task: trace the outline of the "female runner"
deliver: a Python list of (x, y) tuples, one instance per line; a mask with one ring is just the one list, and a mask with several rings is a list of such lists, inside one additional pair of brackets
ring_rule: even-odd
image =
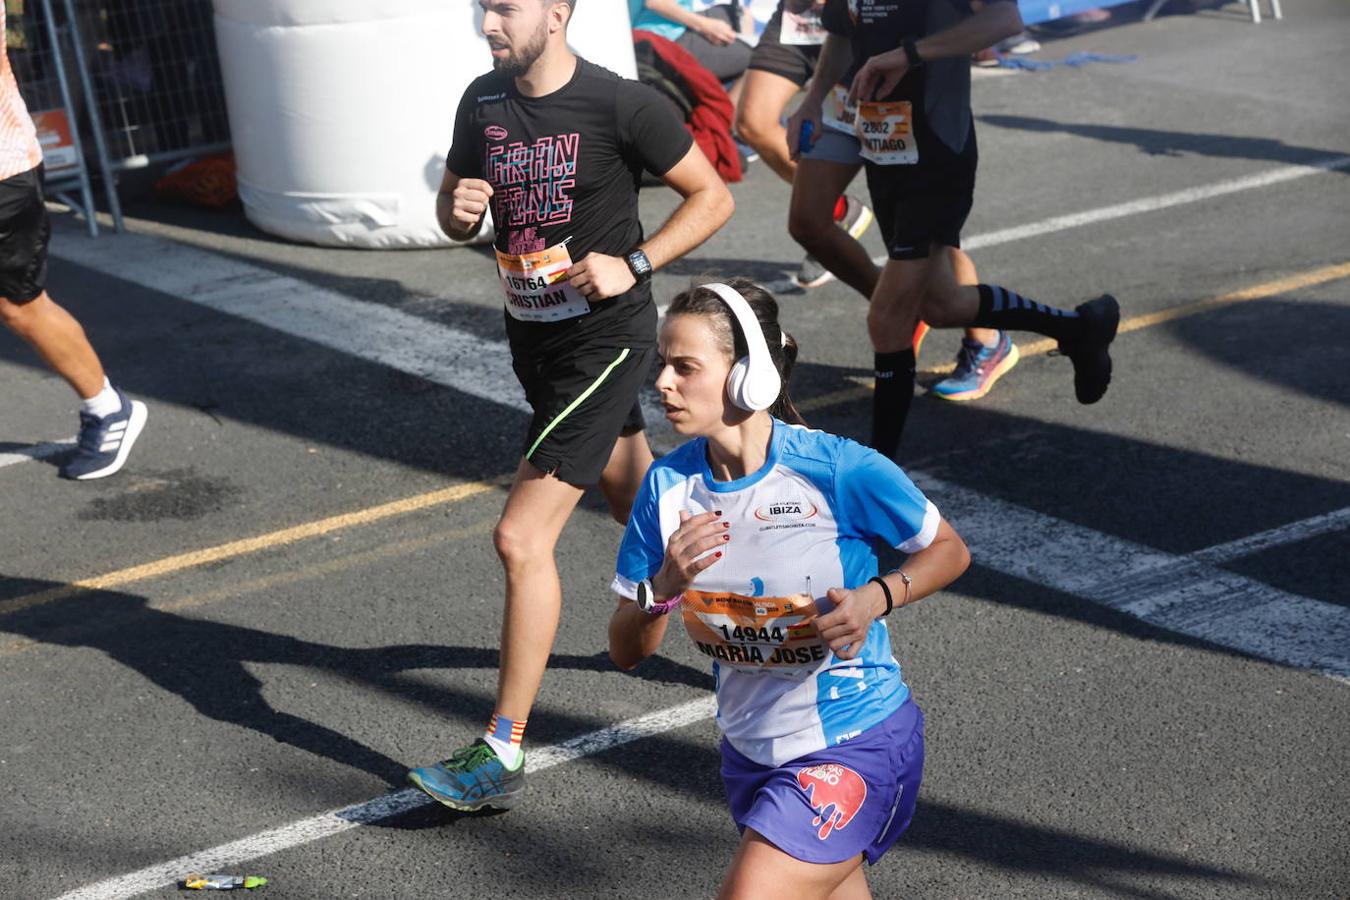
[[(660, 334), (661, 371), (656, 383), (673, 429), (692, 439), (651, 466), (636, 500), (619, 553), (614, 588), (621, 598), (609, 626), (610, 655), (619, 667), (631, 668), (656, 651), (675, 608), (699, 651), (711, 658), (716, 681), (724, 786), (742, 840), (720, 889), (723, 899), (776, 895), (843, 900), (871, 897), (861, 863), (875, 863), (907, 827), (913, 814), (924, 758), (923, 719), (891, 650), (885, 615), (950, 584), (970, 563), (966, 545), (898, 466), (882, 455), (850, 440), (805, 428), (785, 388), (798, 347), (779, 327), (775, 299), (747, 279), (694, 287), (673, 300)], [(902, 568), (879, 576), (874, 542), (882, 540), (910, 556)]]

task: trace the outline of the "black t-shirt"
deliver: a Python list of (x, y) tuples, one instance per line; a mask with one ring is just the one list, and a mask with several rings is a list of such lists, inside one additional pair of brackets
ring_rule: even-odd
[[(949, 29), (974, 13), (968, 0), (827, 0), (822, 13), (822, 24), (828, 32), (851, 39), (852, 62), (841, 82), (847, 85), (870, 57), (895, 49), (906, 36), (916, 40)], [(922, 166), (926, 149), (930, 155), (946, 156), (946, 151), (963, 155), (974, 154), (973, 125), (970, 107), (970, 62), (966, 58), (931, 60), (918, 68), (909, 70), (889, 96), (872, 99), (911, 101)], [(936, 138), (942, 146), (932, 144)]]
[[(498, 251), (513, 254), (529, 253), (565, 242), (574, 263), (593, 251), (621, 257), (636, 247), (644, 237), (638, 213), (638, 189), (643, 168), (662, 176), (684, 157), (693, 140), (667, 102), (655, 90), (578, 58), (574, 75), (565, 86), (543, 97), (525, 97), (517, 91), (513, 78), (493, 72), (475, 79), (466, 90), (458, 108), (447, 166), (456, 176), (488, 180), (494, 192), (491, 202)], [(595, 311), (650, 300), (650, 285), (639, 285), (625, 295), (597, 303)]]

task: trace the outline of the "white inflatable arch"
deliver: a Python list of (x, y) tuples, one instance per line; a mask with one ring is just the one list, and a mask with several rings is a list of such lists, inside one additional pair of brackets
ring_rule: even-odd
[[(479, 30), (482, 14), (476, 0), (214, 0), (216, 28), (238, 170), (239, 189), (247, 217), (262, 230), (289, 239), (326, 245), (382, 248), (448, 245), (435, 220), (434, 197), (440, 182), (458, 100), (469, 81), (492, 67), (487, 46)], [(579, 54), (628, 78), (636, 75), (625, 0), (579, 0), (568, 37)]]

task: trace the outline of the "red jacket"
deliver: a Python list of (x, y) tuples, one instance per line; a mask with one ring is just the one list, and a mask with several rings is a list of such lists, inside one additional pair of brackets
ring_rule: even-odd
[(738, 182), (742, 177), (740, 158), (732, 133), (734, 107), (727, 93), (715, 76), (697, 61), (693, 55), (673, 42), (647, 31), (633, 29), (634, 44), (649, 42), (657, 57), (678, 75), (687, 94), (694, 102), (686, 126), (702, 151), (725, 182)]

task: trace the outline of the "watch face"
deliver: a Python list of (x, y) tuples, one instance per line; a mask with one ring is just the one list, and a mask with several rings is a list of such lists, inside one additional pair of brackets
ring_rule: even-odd
[(650, 272), (652, 267), (645, 253), (641, 251), (636, 251), (627, 257), (628, 264), (635, 275), (642, 275)]

